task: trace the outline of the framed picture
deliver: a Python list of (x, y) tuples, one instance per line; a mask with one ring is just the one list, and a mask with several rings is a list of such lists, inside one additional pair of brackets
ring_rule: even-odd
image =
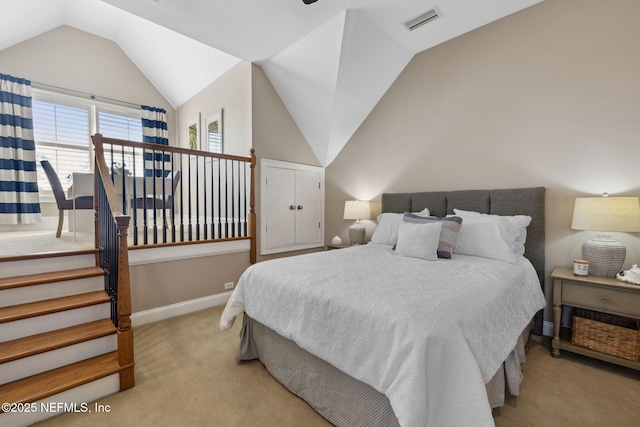
[(187, 133), (188, 148), (194, 150), (198, 150), (198, 142), (200, 138), (200, 112), (197, 115), (187, 121), (186, 125)]
[(223, 153), (223, 111), (221, 108), (220, 111), (208, 117), (205, 122), (205, 128), (202, 137), (202, 141), (201, 150), (216, 153)]

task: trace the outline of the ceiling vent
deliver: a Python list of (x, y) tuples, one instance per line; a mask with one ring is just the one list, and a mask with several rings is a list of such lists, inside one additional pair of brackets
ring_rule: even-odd
[(404, 23), (404, 24), (408, 30), (412, 31), (436, 19), (441, 16), (440, 12), (435, 8), (432, 9), (418, 16)]

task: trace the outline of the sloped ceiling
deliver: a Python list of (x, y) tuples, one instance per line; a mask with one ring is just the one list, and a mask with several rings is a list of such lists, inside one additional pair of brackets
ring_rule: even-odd
[(175, 109), (195, 95), (241, 61), (239, 58), (225, 53), (203, 43), (136, 16), (98, 0), (0, 0), (0, 10), (4, 18), (0, 30), (0, 50), (4, 49), (63, 25), (67, 25), (113, 41), (121, 48)]
[[(63, 25), (68, 25), (115, 41), (176, 109), (242, 60), (261, 65), (323, 166), (330, 164), (413, 56), (417, 53), (537, 3), (542, 0), (320, 0), (307, 6), (300, 0), (16, 0), (2, 0), (2, 14), (13, 18), (4, 21), (0, 33), (0, 50)], [(411, 33), (403, 23), (435, 6), (441, 14), (439, 18)]]

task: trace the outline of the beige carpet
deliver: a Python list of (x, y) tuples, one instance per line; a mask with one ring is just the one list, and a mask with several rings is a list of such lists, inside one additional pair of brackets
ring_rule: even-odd
[[(136, 426), (257, 426), (330, 426), (303, 401), (290, 393), (271, 377), (259, 361), (236, 363), (234, 357), (241, 322), (237, 322), (231, 331), (222, 332), (217, 328), (222, 306), (135, 328), (136, 388), (98, 400), (100, 404), (110, 405), (111, 413), (65, 414), (38, 424), (44, 426), (119, 426), (123, 427)], [(523, 366), (525, 376), (520, 396), (508, 399), (507, 405), (493, 412), (497, 426), (637, 426), (640, 419), (640, 375), (635, 371), (564, 352), (557, 360), (549, 356), (549, 338), (534, 337), (528, 344), (527, 361)]]
[(26, 255), (38, 253), (90, 249), (94, 247), (94, 237), (93, 233), (83, 232), (78, 232), (74, 234), (73, 232), (63, 231), (60, 238), (55, 237), (56, 229), (50, 230), (18, 231), (0, 232), (0, 257)]
[[(53, 252), (94, 249), (94, 232), (79, 232), (67, 231), (64, 227), (60, 238), (55, 237), (56, 230), (10, 231), (0, 231), (0, 257), (7, 257), (36, 254), (46, 252)], [(154, 240), (154, 232), (150, 228), (147, 234), (147, 244), (153, 244)], [(159, 243), (163, 242), (163, 232), (160, 226), (155, 235), (156, 239)], [(144, 232), (140, 232), (137, 244), (140, 246), (144, 245)], [(134, 247), (134, 238), (130, 233), (128, 237), (129, 247)], [(171, 242), (172, 237), (169, 231), (167, 233), (167, 241)], [(200, 236), (204, 237), (203, 232)], [(180, 238), (179, 234), (176, 239)]]

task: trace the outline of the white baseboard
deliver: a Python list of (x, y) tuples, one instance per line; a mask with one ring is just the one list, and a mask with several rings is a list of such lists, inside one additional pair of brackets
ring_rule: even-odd
[(232, 291), (222, 293), (200, 298), (156, 308), (135, 313), (131, 315), (132, 326), (139, 326), (150, 323), (193, 312), (212, 307), (226, 304), (230, 297)]

